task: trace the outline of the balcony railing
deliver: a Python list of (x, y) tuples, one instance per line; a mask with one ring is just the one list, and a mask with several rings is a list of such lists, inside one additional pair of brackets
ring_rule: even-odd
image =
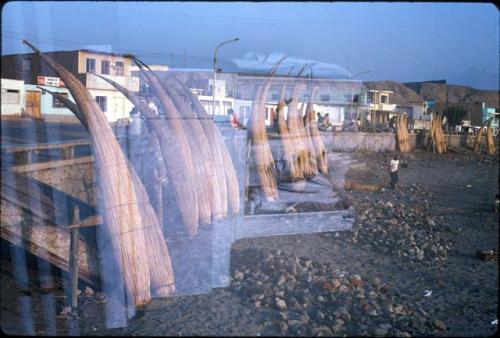
[(375, 104), (371, 103), (370, 105), (369, 103), (369, 108), (373, 110), (393, 111), (397, 110), (396, 109), (396, 104), (391, 104), (381, 103)]
[[(124, 76), (110, 75), (102, 75), (111, 80), (116, 82), (130, 91), (137, 92), (139, 91), (139, 78), (137, 77)], [(92, 74), (87, 73), (85, 79), (86, 88), (91, 89), (116, 90), (116, 89), (104, 80)]]

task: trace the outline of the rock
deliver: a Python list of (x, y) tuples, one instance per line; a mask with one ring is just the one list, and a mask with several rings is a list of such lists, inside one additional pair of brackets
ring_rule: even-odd
[(388, 334), (389, 332), (389, 330), (385, 328), (379, 327), (377, 327), (374, 331), (374, 335), (377, 336), (384, 336)]
[(92, 297), (94, 295), (94, 291), (89, 287), (87, 286), (84, 290), (83, 295), (84, 293), (84, 296), (88, 297)]
[(434, 327), (435, 327), (439, 330), (443, 331), (447, 329), (447, 328), (446, 324), (442, 321), (437, 319), (433, 321), (433, 323)]
[(63, 307), (63, 308), (59, 314), (59, 316), (61, 316), (62, 317), (71, 315), (72, 311), (72, 308), (70, 306), (67, 306)]
[(244, 276), (245, 275), (241, 272), (237, 270), (235, 270), (234, 274), (234, 278), (237, 280), (243, 280)]
[(280, 286), (286, 282), (286, 276), (282, 274), (281, 276), (280, 274), (280, 277), (277, 283), (278, 286)]
[(285, 310), (287, 307), (286, 302), (283, 300), (277, 297), (275, 298), (276, 306), (281, 310)]
[(340, 287), (341, 283), (341, 281), (339, 279), (335, 278), (332, 281), (332, 285), (334, 289), (336, 289)]
[(103, 304), (107, 303), (107, 298), (105, 294), (101, 292), (97, 292), (99, 293), (96, 293), (96, 297), (95, 297), (98, 304)]
[(313, 336), (322, 337), (330, 337), (334, 335), (334, 333), (328, 326), (324, 325), (321, 326), (317, 327), (316, 327), (312, 329), (312, 334)]

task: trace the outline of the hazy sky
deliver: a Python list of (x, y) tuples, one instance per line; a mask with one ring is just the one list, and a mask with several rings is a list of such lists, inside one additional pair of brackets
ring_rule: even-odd
[(215, 45), (238, 36), (240, 41), (223, 46), (219, 51), (220, 60), (240, 57), (249, 52), (258, 52), (266, 55), (275, 51), (298, 57), (336, 64), (349, 69), (354, 74), (368, 70), (372, 72), (362, 76), (362, 80), (422, 81), (436, 79), (447, 79), (449, 83), (467, 85), (482, 89), (499, 89), (499, 10), (491, 3), (385, 3), (269, 2), (265, 3), (249, 2), (197, 3), (177, 2), (36, 2), (9, 2), (2, 9), (2, 54), (23, 53), (30, 51), (20, 42), (25, 37), (44, 51), (80, 49), (87, 45), (111, 45), (114, 52), (134, 52), (146, 62), (181, 66), (211, 68)]

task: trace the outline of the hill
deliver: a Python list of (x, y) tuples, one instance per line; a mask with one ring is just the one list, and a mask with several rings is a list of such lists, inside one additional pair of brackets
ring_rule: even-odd
[(425, 99), (428, 98), (437, 102), (445, 102), (446, 98), (446, 90), (448, 93), (448, 104), (460, 104), (466, 106), (477, 103), (486, 102), (487, 106), (492, 107), (499, 108), (499, 92), (490, 90), (481, 90), (466, 86), (449, 84), (447, 85), (442, 81), (413, 82), (405, 83), (401, 83), (393, 81), (374, 81), (372, 82), (365, 82), (365, 86), (369, 89), (382, 90), (390, 90), (394, 92), (391, 97), (391, 103), (395, 103), (401, 105), (417, 102), (421, 102)]
[(444, 102), (446, 98), (446, 89), (448, 92), (448, 100), (449, 104), (461, 104), (466, 106), (477, 103), (486, 102), (486, 106), (499, 108), (499, 95), (498, 91), (486, 90), (481, 90), (466, 86), (449, 84), (434, 82), (428, 81), (430, 82), (422, 82), (404, 83), (405, 86), (411, 88), (419, 94), (423, 98), (429, 97), (438, 102)]

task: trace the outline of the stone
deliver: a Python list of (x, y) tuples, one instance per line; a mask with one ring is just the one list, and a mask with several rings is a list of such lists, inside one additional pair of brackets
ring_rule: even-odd
[(316, 327), (312, 329), (312, 334), (313, 336), (322, 337), (330, 337), (334, 335), (334, 333), (328, 326), (324, 325), (321, 326), (317, 327)]
[(275, 298), (276, 306), (281, 310), (285, 310), (287, 307), (286, 302), (283, 300), (277, 297)]
[(280, 286), (286, 282), (286, 276), (282, 274), (281, 276), (280, 274), (280, 277), (277, 283), (278, 286)]
[(433, 321), (433, 323), (434, 327), (435, 327), (439, 330), (443, 331), (447, 329), (447, 328), (446, 324), (442, 321), (437, 319)]
[(237, 280), (242, 280), (244, 278), (244, 274), (241, 272), (237, 270), (235, 270), (234, 274), (234, 278)]
[(94, 291), (89, 287), (87, 286), (84, 290), (83, 292), (84, 296), (88, 297), (92, 297), (94, 295)]
[(374, 335), (377, 336), (384, 336), (388, 334), (389, 332), (389, 330), (385, 328), (379, 327), (377, 327), (374, 331)]

